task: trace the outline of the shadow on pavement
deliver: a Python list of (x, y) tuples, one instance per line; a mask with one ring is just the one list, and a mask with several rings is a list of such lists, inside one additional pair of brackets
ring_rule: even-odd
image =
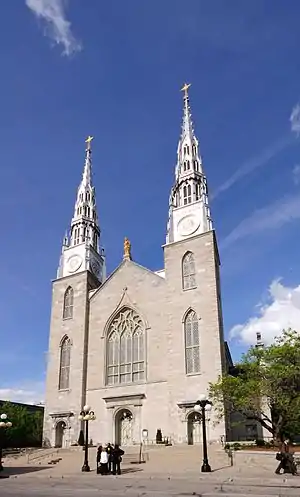
[(15, 466), (17, 467), (11, 466), (7, 466), (9, 467), (4, 467), (4, 469), (1, 475), (6, 476), (11, 476), (24, 474), (29, 473), (31, 473), (47, 469), (51, 469), (51, 467), (47, 466), (27, 466), (21, 467)]
[(142, 472), (143, 470), (142, 468), (132, 467), (128, 467), (130, 468), (126, 468), (122, 469), (122, 474), (127, 474), (131, 473)]
[(216, 472), (226, 469), (232, 468), (232, 466), (230, 465), (224, 465), (224, 466), (213, 469), (212, 468), (212, 472)]

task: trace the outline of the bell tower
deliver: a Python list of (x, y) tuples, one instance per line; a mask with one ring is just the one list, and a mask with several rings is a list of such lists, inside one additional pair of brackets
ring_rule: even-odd
[(181, 90), (183, 93), (183, 116), (181, 133), (178, 145), (177, 154), (177, 162), (175, 172), (175, 182), (170, 194), (169, 203), (169, 216), (168, 221), (166, 243), (171, 243), (212, 230), (212, 223), (208, 201), (208, 194), (206, 177), (203, 172), (202, 161), (199, 148), (199, 143), (194, 132), (190, 107), (188, 91), (191, 85), (186, 83)]
[(106, 276), (105, 271), (105, 261), (104, 250), (100, 248), (100, 237), (101, 233), (97, 214), (96, 205), (95, 188), (92, 183), (92, 155), (91, 144), (93, 137), (89, 136), (86, 140), (86, 150), (85, 161), (82, 179), (78, 188), (73, 217), (71, 223), (70, 232), (66, 234), (63, 243), (61, 257), (57, 274), (57, 278), (68, 276), (84, 271), (88, 270), (96, 277), (100, 284), (103, 282)]

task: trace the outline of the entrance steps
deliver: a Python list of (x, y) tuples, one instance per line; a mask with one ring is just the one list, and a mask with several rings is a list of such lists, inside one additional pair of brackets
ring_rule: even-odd
[[(199, 445), (190, 446), (186, 445), (167, 446), (166, 445), (154, 445), (144, 446), (140, 455), (140, 445), (121, 447), (126, 452), (122, 458), (122, 466), (125, 472), (135, 473), (141, 471), (146, 474), (169, 474), (199, 472), (202, 461), (202, 447)], [(51, 469), (51, 475), (55, 476), (66, 475), (71, 475), (81, 471), (84, 459), (84, 451), (82, 447), (71, 447), (57, 449), (53, 448), (36, 450), (28, 455), (23, 455), (18, 458), (5, 458), (5, 466), (39, 466), (47, 472)], [(208, 449), (209, 461), (213, 468), (228, 466), (228, 456), (216, 446), (210, 445)], [(88, 457), (91, 470), (95, 472), (96, 464), (97, 447), (89, 447)]]

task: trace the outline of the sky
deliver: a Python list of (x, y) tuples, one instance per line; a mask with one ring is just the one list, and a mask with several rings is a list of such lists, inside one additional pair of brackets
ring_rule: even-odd
[(0, 59), (2, 67), (0, 82), (1, 218), (2, 228), (0, 317), (0, 361), (1, 367), (0, 398), (28, 402), (43, 400), (51, 301), (51, 281), (55, 278), (64, 234), (72, 217), (76, 192), (83, 170), (85, 138), (93, 134), (93, 170), (99, 216), (109, 273), (121, 262), (125, 235), (131, 240), (134, 261), (154, 270), (162, 269), (169, 194), (174, 178), (177, 146), (182, 118), (182, 95), (179, 90), (184, 82), (192, 83), (190, 94), (192, 113), (210, 193), (210, 204), (220, 250), (222, 291), (225, 333), (235, 362), (255, 340), (257, 330), (262, 332), (264, 342), (269, 343), (287, 326), (300, 330), (300, 260), (299, 256), (300, 196), (300, 102), (299, 26), (300, 3), (296, 0), (189, 0), (183, 5), (182, 0), (113, 0), (21, 0), (1, 2), (0, 29)]

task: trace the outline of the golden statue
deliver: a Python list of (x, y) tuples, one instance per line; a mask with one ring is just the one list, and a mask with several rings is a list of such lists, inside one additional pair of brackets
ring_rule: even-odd
[(131, 261), (131, 243), (127, 237), (125, 237), (124, 242), (124, 254), (123, 258), (126, 259), (130, 259)]

